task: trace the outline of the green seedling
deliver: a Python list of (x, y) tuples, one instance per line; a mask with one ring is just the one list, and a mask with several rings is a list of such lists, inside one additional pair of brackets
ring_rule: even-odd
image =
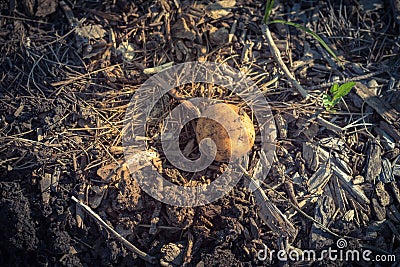
[(310, 35), (319, 42), (324, 49), (338, 62), (340, 63), (340, 61), (336, 55), (333, 51), (320, 36), (311, 30), (301, 25), (296, 23), (283, 20), (275, 20), (269, 21), (272, 9), (274, 4), (274, 0), (267, 0), (266, 3), (266, 7), (263, 20), (263, 23), (268, 25), (269, 24), (273, 24), (277, 23), (292, 26), (300, 29), (305, 31), (306, 33)]
[(329, 91), (330, 91), (330, 94), (323, 94), (322, 101), (323, 99), (323, 104), (326, 110), (330, 110), (332, 108), (339, 102), (342, 97), (347, 95), (349, 93), (356, 83), (354, 82), (347, 82), (339, 86), (337, 83), (333, 84)]

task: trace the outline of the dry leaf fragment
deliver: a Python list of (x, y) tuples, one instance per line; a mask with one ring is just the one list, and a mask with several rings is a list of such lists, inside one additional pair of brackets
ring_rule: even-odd
[(236, 3), (236, 1), (234, 0), (221, 0), (223, 1), (218, 1), (214, 3), (209, 4), (206, 9), (207, 11), (207, 15), (214, 19), (218, 19), (228, 15), (229, 14), (231, 10), (230, 8), (234, 7)]
[(37, 9), (35, 15), (39, 17), (44, 17), (53, 13), (56, 11), (58, 5), (58, 1), (54, 0), (38, 0), (37, 3)]
[(89, 39), (100, 39), (104, 37), (106, 33), (106, 32), (101, 25), (94, 24), (96, 25), (91, 25), (81, 26), (76, 28), (75, 32), (78, 36)]
[(90, 187), (91, 191), (95, 194), (92, 194), (89, 198), (89, 206), (95, 209), (99, 207), (105, 195), (108, 185), (99, 186), (95, 185), (94, 185)]
[(135, 54), (135, 49), (133, 45), (127, 41), (125, 43), (123, 40), (116, 50), (117, 52), (117, 54), (122, 55), (123, 59), (128, 62), (132, 62), (134, 60), (136, 53)]
[(116, 170), (118, 169), (119, 165), (116, 163), (112, 163), (102, 167), (97, 170), (97, 175), (104, 181), (108, 181), (114, 178), (115, 181), (114, 175), (115, 176), (116, 174)]

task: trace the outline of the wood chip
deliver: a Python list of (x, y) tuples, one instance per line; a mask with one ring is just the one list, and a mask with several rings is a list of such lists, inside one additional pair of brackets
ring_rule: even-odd
[(330, 167), (330, 164), (322, 164), (307, 182), (309, 189), (309, 191), (312, 195), (313, 193), (322, 194), (323, 190), (325, 186), (328, 182), (332, 174), (332, 171)]
[(390, 162), (387, 158), (382, 158), (382, 166), (381, 171), (379, 177), (380, 181), (381, 181), (384, 183), (389, 183), (395, 181), (393, 174), (392, 166)]
[(376, 183), (375, 187), (375, 191), (379, 201), (382, 206), (385, 207), (389, 205), (391, 199), (390, 198), (389, 194), (386, 190), (383, 183), (379, 181), (379, 182)]
[[(327, 226), (334, 214), (336, 209), (334, 202), (332, 198), (327, 196), (321, 196), (318, 200), (316, 206), (315, 205), (314, 219), (322, 225)], [(309, 239), (310, 241), (310, 246), (317, 249), (333, 244), (333, 240), (327, 237), (322, 227), (318, 223), (313, 223), (310, 234), (311, 235)]]
[(258, 213), (260, 217), (263, 221), (272, 231), (288, 237), (292, 241), (297, 237), (298, 230), (287, 218), (275, 205), (267, 196), (264, 192), (259, 185), (259, 181), (256, 181), (255, 178), (245, 175), (245, 176), (253, 186), (253, 187), (258, 188), (253, 192), (256, 202), (260, 209)]
[(51, 191), (56, 192), (57, 192), (58, 188), (58, 185), (61, 174), (60, 168), (58, 166), (56, 167), (55, 168), (51, 178)]
[(359, 202), (365, 205), (365, 204), (369, 204), (370, 202), (369, 198), (367, 197), (361, 187), (352, 183), (351, 184), (352, 177), (345, 172), (339, 167), (334, 163), (332, 163), (332, 167), (333, 171), (339, 179), (340, 184), (342, 185), (345, 190)]
[(400, 128), (400, 114), (392, 107), (373, 94), (373, 92), (366, 87), (366, 86), (359, 82), (357, 82), (355, 86), (356, 92), (367, 104), (371, 107), (387, 122), (392, 125), (394, 125), (398, 128)]
[(386, 217), (386, 211), (385, 207), (381, 206), (376, 198), (372, 198), (372, 207), (379, 222), (385, 219)]
[(381, 148), (379, 144), (376, 140), (375, 140), (367, 142), (369, 143), (368, 153), (367, 151), (367, 153), (368, 157), (366, 165), (366, 173), (365, 175), (366, 181), (371, 182), (375, 180), (377, 178), (381, 171)]
[(50, 173), (45, 173), (40, 182), (40, 186), (41, 190), (42, 198), (43, 203), (49, 203), (50, 197), (50, 191), (52, 176)]
[(275, 117), (275, 121), (278, 131), (279, 137), (283, 139), (286, 139), (287, 137), (288, 128), (288, 124), (286, 120), (281, 114), (277, 114)]

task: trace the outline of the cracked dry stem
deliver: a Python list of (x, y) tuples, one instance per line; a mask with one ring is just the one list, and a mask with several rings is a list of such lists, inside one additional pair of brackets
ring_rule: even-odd
[(279, 66), (283, 71), (285, 75), (297, 90), (304, 99), (308, 99), (309, 95), (307, 92), (300, 84), (295, 78), (289, 70), (283, 61), (281, 57), (279, 49), (276, 46), (271, 35), (269, 28), (267, 25), (263, 25), (263, 32), (266, 38), (269, 45), (270, 50)]

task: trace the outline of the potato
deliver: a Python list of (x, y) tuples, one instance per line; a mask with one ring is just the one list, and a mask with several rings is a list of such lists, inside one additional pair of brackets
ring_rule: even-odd
[[(229, 162), (230, 158), (236, 159), (244, 155), (249, 152), (255, 141), (255, 132), (253, 124), (248, 115), (244, 112), (239, 112), (239, 108), (237, 106), (229, 104), (218, 103), (207, 107), (202, 113), (202, 117), (198, 119), (196, 130), (196, 138), (199, 144), (203, 138), (210, 138), (216, 144), (217, 150), (215, 160), (222, 162)], [(227, 127), (225, 128), (220, 124), (224, 123)], [(215, 119), (206, 118), (208, 117), (211, 117)]]

